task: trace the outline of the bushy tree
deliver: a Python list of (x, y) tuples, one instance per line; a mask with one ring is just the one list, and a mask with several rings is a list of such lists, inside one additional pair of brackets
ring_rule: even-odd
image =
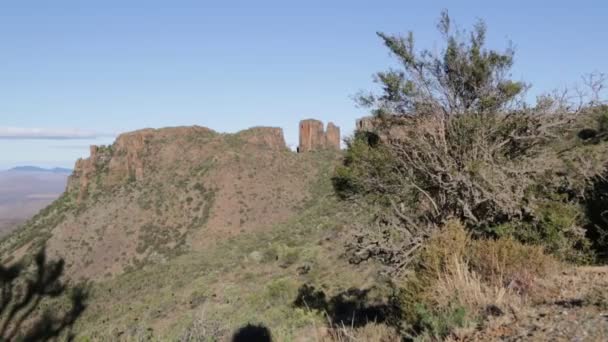
[[(64, 268), (64, 260), (47, 260), (45, 250), (43, 249), (35, 255), (32, 265), (21, 262), (8, 266), (0, 266), (0, 341), (45, 341), (67, 336), (67, 340), (71, 339), (70, 330), (75, 322), (85, 309), (88, 292), (85, 285), (80, 285), (72, 287), (61, 280)], [(42, 308), (52, 299), (58, 299), (66, 294), (70, 303), (70, 308), (65, 308), (57, 303), (51, 307)]]
[[(527, 87), (524, 83), (511, 80), (508, 75), (515, 55), (511, 47), (502, 53), (485, 47), (486, 25), (479, 21), (470, 33), (454, 29), (446, 11), (441, 16), (438, 27), (445, 46), (438, 55), (428, 50), (416, 51), (412, 32), (404, 37), (378, 33), (382, 40), (399, 62), (400, 68), (378, 73), (376, 79), (382, 86), (382, 93), (361, 96), (359, 102), (372, 110), (374, 117), (368, 118), (348, 144), (344, 166), (337, 169), (334, 185), (340, 196), (376, 211), (376, 222), (361, 225), (351, 246), (353, 263), (377, 257), (397, 271), (407, 265), (428, 236), (450, 219), (458, 219), (477, 235), (509, 233), (518, 236), (517, 230), (526, 230), (527, 234), (518, 234), (534, 242), (547, 242), (560, 252), (581, 251), (587, 245), (581, 223), (576, 220), (546, 220), (546, 207), (560, 211), (559, 203), (568, 206), (573, 197), (583, 196), (586, 182), (596, 175), (595, 171), (584, 176), (571, 165), (580, 165), (560, 142), (573, 140), (571, 126), (585, 107), (571, 105), (561, 96), (542, 96), (533, 107), (525, 104), (521, 97)], [(506, 230), (497, 228), (513, 222), (522, 222)], [(543, 226), (543, 222), (551, 222), (550, 230)], [(554, 201), (559, 205), (547, 205), (546, 201)]]
[(509, 72), (513, 64), (514, 49), (510, 48), (503, 52), (486, 49), (486, 24), (480, 20), (469, 34), (454, 28), (448, 13), (444, 11), (441, 15), (438, 27), (445, 44), (444, 48), (438, 53), (428, 50), (416, 51), (415, 46), (413, 31), (406, 36), (378, 33), (384, 44), (398, 60), (400, 68), (377, 73), (375, 80), (382, 86), (383, 92), (378, 95), (364, 95), (359, 98), (361, 105), (372, 107), (376, 115), (402, 115), (439, 114), (447, 116), (469, 113), (496, 112), (517, 103), (517, 97), (523, 93), (527, 86), (523, 83), (509, 79)]

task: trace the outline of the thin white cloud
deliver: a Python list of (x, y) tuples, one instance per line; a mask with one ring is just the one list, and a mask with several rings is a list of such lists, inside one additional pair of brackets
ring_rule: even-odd
[(111, 134), (105, 134), (97, 132), (78, 129), (66, 129), (44, 128), (32, 128), (8, 127), (0, 126), (0, 139), (7, 139), (24, 140), (28, 139), (49, 140), (66, 140), (89, 139), (95, 139), (101, 137), (111, 136)]
[(89, 144), (83, 144), (85, 143), (78, 145), (55, 145), (49, 146), (49, 147), (57, 149), (70, 150), (87, 150), (87, 152), (91, 145)]

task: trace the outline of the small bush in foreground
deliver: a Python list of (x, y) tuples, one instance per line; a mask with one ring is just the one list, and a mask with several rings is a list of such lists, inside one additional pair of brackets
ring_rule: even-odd
[(461, 223), (452, 221), (430, 237), (421, 251), (415, 264), (414, 273), (407, 277), (403, 285), (401, 297), (407, 322), (414, 334), (429, 336), (436, 339), (444, 338), (457, 329), (475, 326), (488, 315), (499, 315), (513, 307), (517, 307), (529, 298), (535, 296), (535, 291), (539, 289), (538, 280), (548, 276), (556, 271), (557, 260), (544, 252), (542, 247), (525, 245), (511, 238), (487, 239), (473, 239)]

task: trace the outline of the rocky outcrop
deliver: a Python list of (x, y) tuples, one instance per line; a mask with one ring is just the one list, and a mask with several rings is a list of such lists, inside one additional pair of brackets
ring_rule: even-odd
[(321, 148), (323, 148), (325, 144), (325, 135), (322, 122), (317, 120), (310, 119), (300, 121), (299, 130), (299, 145), (298, 152), (306, 152)]
[(389, 142), (392, 141), (397, 141), (406, 137), (406, 134), (408, 134), (409, 130), (403, 128), (408, 124), (405, 119), (397, 116), (391, 116), (382, 118), (374, 116), (362, 117), (356, 121), (356, 127), (357, 131), (374, 133), (380, 140)]
[(68, 179), (68, 183), (67, 188), (68, 192), (73, 191), (78, 191), (78, 201), (82, 200), (86, 195), (90, 183), (99, 169), (103, 169), (105, 165), (107, 165), (112, 156), (111, 147), (91, 145), (90, 148), (90, 157), (87, 159), (78, 159), (75, 165), (73, 173)]
[(129, 181), (141, 181), (144, 177), (144, 160), (142, 155), (146, 144), (146, 139), (154, 133), (153, 129), (148, 129), (124, 134), (120, 135), (112, 145), (108, 146), (90, 146), (90, 158), (77, 160), (73, 172), (68, 181), (67, 191), (78, 191), (78, 200), (81, 201), (87, 194), (91, 187), (109, 186), (123, 183)]
[(143, 154), (147, 141), (154, 133), (153, 129), (148, 129), (124, 134), (120, 135), (116, 140), (113, 146), (113, 154), (112, 158), (109, 162), (108, 169), (108, 183), (113, 184), (121, 183), (127, 180), (140, 181), (144, 179), (144, 163)]
[(379, 121), (376, 117), (368, 116), (369, 117), (364, 117), (356, 120), (356, 126), (357, 130), (364, 131), (374, 131), (379, 123)]
[(341, 149), (340, 148), (340, 128), (332, 123), (333, 122), (329, 122), (327, 126), (326, 135), (326, 147), (329, 148), (337, 150)]
[(338, 127), (332, 123), (328, 123), (327, 130), (325, 131), (322, 122), (314, 119), (301, 120), (299, 127), (299, 143), (298, 152), (302, 153), (319, 150), (329, 149), (340, 150), (340, 131)]
[(282, 129), (275, 127), (254, 127), (239, 133), (243, 139), (249, 144), (251, 144), (259, 146), (273, 150), (283, 150), (287, 149)]
[(209, 146), (210, 149), (231, 142), (240, 142), (243, 150), (283, 150), (287, 149), (282, 129), (273, 127), (256, 127), (233, 134), (219, 134), (207, 128), (196, 126), (190, 127), (175, 127), (159, 129), (147, 129), (121, 134), (111, 146), (90, 146), (90, 158), (77, 160), (73, 173), (69, 179), (67, 188), (68, 192), (77, 192), (79, 201), (83, 200), (91, 192), (96, 189), (134, 182), (141, 182), (153, 175), (154, 170), (176, 162), (187, 155), (193, 158), (192, 154), (202, 145)]

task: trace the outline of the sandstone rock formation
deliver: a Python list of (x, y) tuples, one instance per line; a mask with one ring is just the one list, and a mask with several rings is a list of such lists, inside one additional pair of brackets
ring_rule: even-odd
[(253, 127), (241, 133), (242, 136), (245, 141), (250, 144), (256, 145), (273, 150), (286, 150), (287, 146), (284, 137), (282, 128), (272, 127)]
[(335, 125), (331, 122), (329, 122), (327, 126), (326, 135), (326, 147), (328, 148), (332, 148), (338, 150), (340, 149), (340, 131), (339, 127)]
[(240, 132), (235, 135), (221, 135), (208, 128), (195, 126), (191, 127), (174, 127), (159, 129), (147, 129), (121, 134), (111, 146), (90, 146), (90, 157), (86, 159), (79, 159), (76, 163), (73, 173), (69, 178), (67, 188), (68, 192), (77, 191), (79, 202), (83, 200), (90, 191), (96, 188), (110, 187), (131, 182), (141, 182), (152, 172), (152, 168), (158, 168), (158, 164), (150, 163), (149, 160), (156, 160), (149, 154), (159, 154), (160, 145), (166, 145), (171, 147), (155, 158), (168, 163), (175, 163), (180, 157), (194, 153), (201, 146), (189, 148), (183, 145), (169, 143), (177, 139), (188, 140), (188, 143), (203, 145), (210, 143), (209, 138), (216, 137), (233, 141), (235, 143), (242, 143), (252, 147), (278, 151), (287, 149), (282, 129), (273, 127), (256, 127)]
[(327, 126), (327, 130), (325, 131), (322, 122), (314, 119), (301, 120), (299, 127), (299, 143), (298, 151), (299, 153), (319, 150), (330, 149), (340, 150), (340, 132), (339, 127), (330, 122)]
[(402, 118), (396, 116), (392, 117), (381, 118), (373, 116), (370, 116), (361, 118), (356, 121), (356, 127), (357, 131), (374, 133), (383, 141), (397, 141), (405, 137), (408, 131), (402, 128), (408, 123)]

